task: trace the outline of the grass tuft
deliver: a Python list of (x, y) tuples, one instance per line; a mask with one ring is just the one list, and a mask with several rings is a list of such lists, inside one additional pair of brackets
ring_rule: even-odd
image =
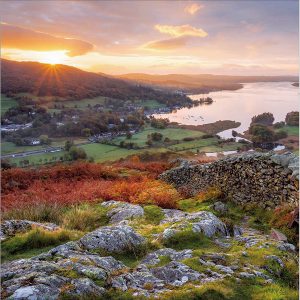
[(92, 231), (101, 226), (107, 225), (109, 220), (106, 214), (107, 214), (108, 209), (99, 205), (95, 206), (87, 205), (81, 205), (79, 206), (75, 206), (66, 212), (62, 217), (63, 218), (62, 223), (65, 228), (73, 230), (86, 231)]

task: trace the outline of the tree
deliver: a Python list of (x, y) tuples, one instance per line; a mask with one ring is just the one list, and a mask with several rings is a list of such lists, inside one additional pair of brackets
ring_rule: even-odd
[(286, 116), (285, 121), (287, 125), (292, 126), (299, 126), (299, 112), (295, 111), (291, 111), (293, 112), (289, 112)]
[(282, 122), (277, 122), (272, 126), (276, 129), (277, 129), (281, 128), (285, 126), (285, 122), (281, 121)]
[(163, 136), (162, 134), (158, 132), (153, 132), (155, 133), (151, 133), (151, 140), (156, 141), (161, 141)]
[(65, 143), (65, 148), (64, 146), (65, 151), (69, 151), (74, 144), (73, 141), (67, 140)]
[(77, 146), (72, 146), (69, 151), (69, 153), (71, 160), (86, 159), (87, 157), (87, 155), (85, 151), (81, 148), (75, 147)]
[(1, 169), (8, 169), (12, 168), (12, 166), (9, 160), (7, 159), (2, 159), (1, 162)]
[(85, 128), (82, 130), (82, 134), (86, 137), (92, 136), (91, 135), (91, 129), (89, 128)]
[(48, 138), (48, 135), (41, 135), (39, 138), (41, 144), (48, 145), (50, 145), (52, 141), (50, 141), (52, 140)]
[(255, 124), (268, 125), (268, 126), (272, 125), (274, 121), (274, 117), (272, 113), (267, 112), (253, 117), (251, 123), (251, 124)]
[(259, 124), (252, 124), (249, 129), (249, 132), (252, 136), (252, 141), (256, 143), (264, 143), (273, 142), (275, 137), (274, 135), (274, 131), (267, 127), (267, 126)]

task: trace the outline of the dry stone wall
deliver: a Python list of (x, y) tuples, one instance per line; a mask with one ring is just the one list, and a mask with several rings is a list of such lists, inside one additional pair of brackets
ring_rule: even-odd
[(192, 165), (185, 162), (181, 166), (167, 171), (160, 175), (160, 179), (172, 184), (177, 188), (183, 188), (193, 194), (212, 186), (218, 187), (224, 194), (238, 204), (248, 204), (252, 203), (260, 206), (273, 208), (283, 203), (287, 203), (293, 206), (298, 205), (298, 186), (299, 172), (299, 157), (291, 153), (275, 154), (273, 152), (265, 153), (252, 152), (232, 156), (221, 159), (211, 163), (199, 165)]

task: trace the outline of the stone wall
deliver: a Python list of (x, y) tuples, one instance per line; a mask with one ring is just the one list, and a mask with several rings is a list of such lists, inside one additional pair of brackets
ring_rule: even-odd
[(280, 154), (251, 152), (228, 157), (206, 164), (199, 165), (199, 164), (194, 165), (187, 163), (182, 163), (180, 167), (169, 170), (160, 175), (160, 179), (172, 184), (177, 188), (184, 188), (193, 194), (212, 186), (218, 187), (224, 194), (238, 204), (252, 203), (265, 207), (273, 208), (283, 203), (287, 203), (293, 206), (298, 205), (298, 197), (299, 161), (299, 157), (291, 153)]

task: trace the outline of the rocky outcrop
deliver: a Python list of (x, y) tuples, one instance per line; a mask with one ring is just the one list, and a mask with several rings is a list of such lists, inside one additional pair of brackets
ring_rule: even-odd
[(100, 228), (92, 232), (87, 234), (79, 240), (80, 245), (85, 249), (90, 250), (97, 250), (115, 253), (120, 252), (131, 252), (136, 250), (139, 248), (145, 243), (145, 239), (140, 235), (135, 232), (130, 226), (122, 225), (117, 226), (108, 226)]
[(41, 223), (25, 220), (6, 220), (1, 223), (0, 228), (0, 236), (1, 240), (5, 240), (9, 237), (13, 236), (17, 233), (22, 233), (30, 230), (33, 228), (39, 228), (50, 231), (58, 230), (59, 228), (56, 224), (50, 223)]
[(163, 239), (168, 239), (177, 233), (186, 230), (190, 228), (194, 233), (202, 233), (208, 237), (212, 237), (216, 235), (227, 236), (227, 229), (225, 224), (218, 218), (212, 213), (207, 211), (200, 211), (193, 213), (188, 213), (176, 214), (170, 217), (170, 215), (161, 221), (161, 224), (169, 223), (173, 224), (171, 226), (164, 230), (163, 235)]
[(266, 207), (273, 208), (282, 203), (287, 203), (295, 207), (298, 203), (299, 157), (291, 153), (280, 154), (268, 153), (258, 153), (254, 152), (227, 157), (211, 163), (199, 165), (183, 165), (165, 172), (159, 178), (172, 184), (177, 188), (184, 188), (193, 194), (206, 189), (212, 186), (218, 187), (228, 198), (239, 204), (246, 204), (250, 203)]
[(142, 207), (141, 206), (123, 202), (111, 200), (106, 202), (101, 203), (101, 205), (110, 209), (107, 215), (109, 217), (110, 221), (111, 224), (115, 224), (125, 220), (130, 220), (141, 217), (144, 215), (144, 211)]
[[(212, 213), (207, 211), (201, 211), (189, 213), (174, 209), (164, 209), (165, 218), (161, 221), (159, 233), (145, 234), (145, 237), (135, 231), (134, 227), (120, 223), (102, 227), (84, 236), (78, 241), (72, 241), (58, 246), (46, 252), (29, 259), (23, 259), (5, 263), (1, 267), (2, 299), (36, 300), (51, 299), (106, 299), (106, 291), (113, 289), (133, 292), (133, 295), (140, 295), (157, 298), (163, 293), (179, 289), (189, 283), (196, 287), (204, 285), (205, 283), (229, 278), (238, 281), (245, 278), (260, 278), (266, 284), (270, 283), (282, 273), (287, 257), (296, 257), (295, 246), (248, 227), (244, 224), (236, 228), (234, 235), (229, 236), (223, 222)], [(163, 242), (175, 233), (188, 229), (197, 234), (205, 234), (208, 238), (208, 248), (187, 249), (177, 250), (170, 248), (164, 248), (164, 243), (160, 243), (160, 248), (144, 247), (157, 239)], [(268, 256), (263, 252), (262, 262), (254, 266), (249, 259), (253, 252), (262, 248), (268, 248)], [(138, 257), (136, 267), (128, 267), (119, 259), (125, 256)], [(136, 226), (138, 231), (140, 226), (132, 221), (131, 226)], [(233, 252), (231, 247), (238, 245), (237, 250)], [(169, 235), (165, 233), (169, 230)]]

